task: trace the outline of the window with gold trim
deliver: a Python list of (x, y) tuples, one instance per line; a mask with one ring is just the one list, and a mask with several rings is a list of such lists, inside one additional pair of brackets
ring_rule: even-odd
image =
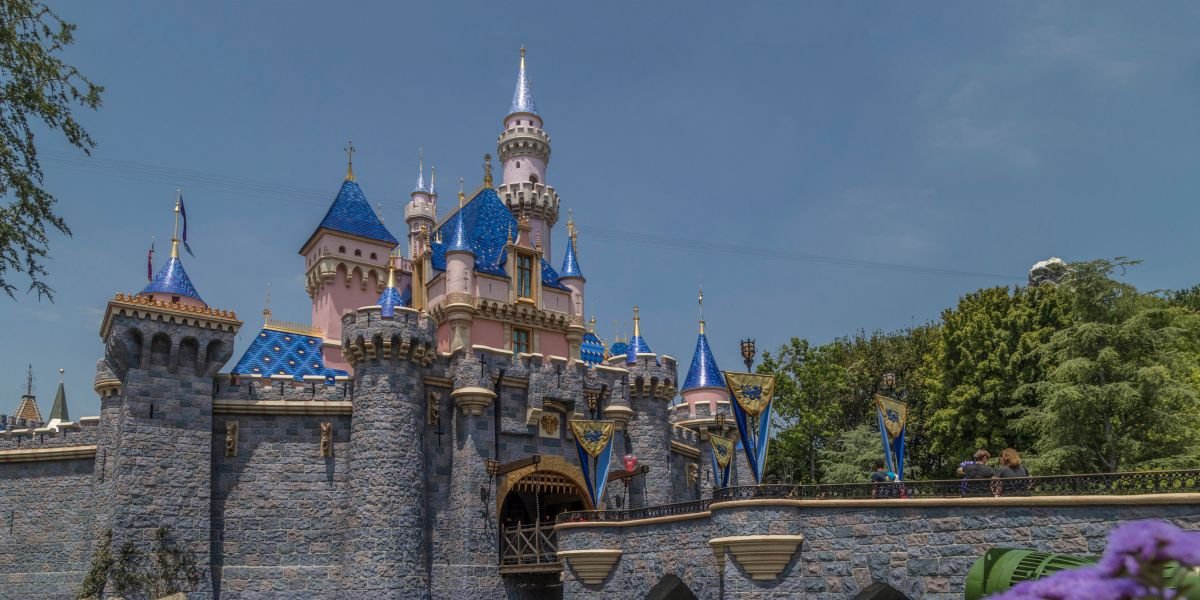
[(531, 332), (527, 329), (517, 328), (513, 328), (512, 333), (512, 349), (514, 353), (531, 353)]
[(533, 298), (533, 257), (529, 255), (521, 254), (517, 256), (517, 296), (520, 298)]

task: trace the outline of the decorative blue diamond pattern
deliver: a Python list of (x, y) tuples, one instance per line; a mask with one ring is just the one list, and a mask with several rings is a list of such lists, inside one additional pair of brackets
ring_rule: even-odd
[(260, 375), (264, 377), (275, 375), (288, 375), (299, 381), (305, 376), (319, 375), (325, 377), (328, 384), (332, 384), (333, 377), (347, 375), (347, 371), (325, 368), (321, 351), (321, 339), (317, 337), (273, 329), (263, 328), (239, 360), (231, 372), (236, 375)]

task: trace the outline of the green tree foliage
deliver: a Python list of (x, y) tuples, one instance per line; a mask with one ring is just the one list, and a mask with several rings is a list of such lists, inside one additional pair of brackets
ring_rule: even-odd
[(1195, 413), (1196, 390), (1188, 383), (1195, 355), (1187, 351), (1194, 346), (1194, 313), (1172, 307), (1156, 296), (1140, 293), (1132, 286), (1112, 279), (1113, 272), (1134, 263), (1119, 259), (1115, 261), (1100, 260), (1073, 265), (1066, 284), (1075, 323), (1056, 332), (1038, 351), (1048, 372), (1045, 380), (1025, 386), (1046, 399), (1021, 421), (1026, 429), (1037, 434), (1042, 464), (1059, 471), (1118, 471), (1184, 454), (1195, 445), (1194, 422), (1180, 417)]
[[(1200, 466), (1200, 402), (1200, 286), (1179, 292), (1142, 293), (1118, 278), (1134, 262), (1118, 259), (1071, 264), (1068, 276), (1058, 285), (983, 289), (967, 295), (932, 324), (895, 332), (859, 333), (819, 345), (795, 338), (774, 353), (766, 353), (758, 371), (776, 374), (779, 423), (768, 469), (782, 480), (818, 482), (848, 481), (882, 454), (872, 398), (878, 392), (909, 403), (905, 477), (955, 477), (954, 467), (980, 447), (997, 452), (1008, 445), (1024, 451), (1041, 474)], [(882, 389), (885, 372), (896, 374), (896, 389)]]
[(877, 428), (867, 424), (862, 424), (841, 434), (820, 457), (820, 461), (825, 483), (866, 483), (873, 469), (874, 461), (881, 459), (881, 439)]
[(69, 236), (70, 231), (65, 221), (54, 212), (55, 198), (43, 188), (43, 176), (35, 144), (35, 130), (42, 128), (61, 133), (68, 143), (88, 153), (95, 143), (70, 111), (76, 106), (92, 109), (99, 107), (102, 89), (58, 57), (65, 47), (73, 43), (75, 26), (64, 21), (43, 3), (30, 0), (0, 0), (0, 159), (0, 195), (11, 200), (0, 208), (0, 288), (12, 298), (17, 288), (12, 275), (23, 274), (30, 279), (30, 291), (52, 298), (52, 290), (43, 279), (47, 272), (42, 262), (48, 251), (47, 225)]

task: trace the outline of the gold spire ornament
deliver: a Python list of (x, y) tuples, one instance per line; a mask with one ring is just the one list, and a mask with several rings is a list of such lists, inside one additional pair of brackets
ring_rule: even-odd
[(520, 69), (523, 70), (525, 69), (525, 60), (526, 48), (522, 45), (520, 49)]
[(490, 154), (484, 154), (484, 180), (483, 182), (485, 187), (489, 188), (493, 186), (492, 166), (491, 161), (492, 158)]
[(177, 199), (173, 209), (175, 214), (174, 221), (174, 229), (172, 237), (172, 241), (170, 258), (179, 258), (178, 249), (179, 239), (178, 241), (181, 196), (181, 190), (177, 190)]
[(634, 337), (640, 337), (640, 323), (639, 308), (635, 304), (634, 311)]
[(395, 269), (394, 256), (389, 252), (388, 261), (389, 268), (388, 271), (388, 277), (387, 288), (395, 288)]
[(699, 290), (698, 302), (699, 306), (699, 333), (704, 335), (705, 331), (705, 323), (703, 313), (703, 303), (704, 295), (703, 297), (702, 285)]
[(577, 228), (573, 219), (573, 210), (568, 208), (568, 217), (567, 228), (569, 237), (574, 245), (577, 243), (577, 236), (578, 232)]
[(270, 282), (266, 282), (266, 287), (264, 304), (264, 308), (262, 312), (264, 319), (264, 323), (271, 321), (272, 312), (270, 309)]
[(459, 177), (459, 188), (458, 192), (459, 208), (461, 209), (465, 204), (464, 179), (463, 177)]
[(347, 172), (345, 179), (349, 181), (355, 181), (355, 176), (353, 170), (352, 156), (356, 149), (352, 146), (352, 141), (348, 141), (347, 146), (343, 149), (346, 153), (348, 161)]

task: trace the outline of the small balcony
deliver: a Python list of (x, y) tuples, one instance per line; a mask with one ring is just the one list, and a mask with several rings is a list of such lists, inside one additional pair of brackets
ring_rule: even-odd
[(557, 538), (553, 520), (545, 523), (512, 526), (504, 529), (502, 540), (500, 574), (556, 573), (561, 571), (562, 565), (557, 556)]

